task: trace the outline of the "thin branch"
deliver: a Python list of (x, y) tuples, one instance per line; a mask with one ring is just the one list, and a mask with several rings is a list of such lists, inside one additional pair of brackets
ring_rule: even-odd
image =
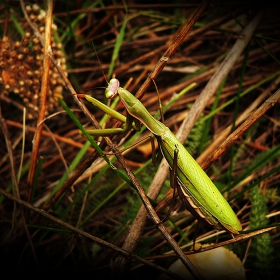
[(216, 149), (210, 156), (206, 158), (202, 165), (205, 169), (209, 167), (212, 164), (213, 160), (219, 157), (240, 137), (261, 117), (278, 102), (280, 102), (280, 89), (278, 89), (275, 93), (268, 98), (260, 107), (251, 114), (249, 116), (234, 132), (230, 134), (224, 142), (218, 147)]

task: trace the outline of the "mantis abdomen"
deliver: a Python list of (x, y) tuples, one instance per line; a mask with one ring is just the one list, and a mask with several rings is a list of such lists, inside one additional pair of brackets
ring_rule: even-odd
[(178, 150), (177, 167), (177, 179), (184, 197), (188, 201), (184, 201), (188, 209), (194, 214), (198, 215), (212, 225), (217, 226), (220, 224), (229, 231), (238, 234), (242, 227), (233, 210), (220, 192), (205, 172), (178, 140), (174, 134), (168, 129), (166, 129), (164, 134), (158, 139), (163, 143), (160, 146), (163, 153), (171, 168), (173, 165), (175, 142)]

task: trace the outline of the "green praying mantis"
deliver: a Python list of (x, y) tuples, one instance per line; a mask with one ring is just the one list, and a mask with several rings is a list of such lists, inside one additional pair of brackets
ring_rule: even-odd
[(126, 117), (97, 100), (89, 95), (83, 94), (78, 94), (78, 98), (86, 98), (88, 101), (97, 106), (106, 113), (123, 122), (124, 124), (122, 128), (97, 129), (88, 131), (91, 135), (107, 136), (127, 131), (132, 127), (137, 129), (139, 122), (147, 127), (157, 140), (162, 154), (166, 159), (171, 170), (171, 182), (173, 181), (175, 185), (179, 186), (178, 191), (180, 197), (183, 201), (187, 209), (197, 218), (201, 218), (214, 227), (224, 228), (232, 233), (237, 234), (242, 230), (241, 224), (231, 207), (209, 177), (176, 137), (169, 128), (152, 116), (141, 102), (127, 90), (120, 87), (119, 81), (115, 78), (110, 80), (105, 91), (106, 98), (110, 99), (119, 96), (128, 113)]

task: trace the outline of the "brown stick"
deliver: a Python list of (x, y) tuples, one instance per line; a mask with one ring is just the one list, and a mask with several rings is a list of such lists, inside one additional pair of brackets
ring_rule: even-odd
[[(37, 128), (34, 135), (33, 146), (30, 163), (31, 162), (28, 176), (27, 189), (27, 201), (31, 202), (33, 183), (34, 185), (34, 178), (37, 165), (38, 156), (39, 152), (40, 142), (42, 134), (43, 125), (42, 121), (43, 121), (45, 117), (46, 105), (47, 96), (49, 91), (49, 80), (50, 60), (49, 51), (51, 47), (51, 37), (53, 2), (52, 0), (48, 0), (46, 3), (46, 16), (44, 46), (44, 55), (43, 66), (44, 70), (42, 80), (40, 97), (39, 116), (37, 122)], [(24, 5), (22, 0), (21, 3), (22, 7), (24, 11)]]

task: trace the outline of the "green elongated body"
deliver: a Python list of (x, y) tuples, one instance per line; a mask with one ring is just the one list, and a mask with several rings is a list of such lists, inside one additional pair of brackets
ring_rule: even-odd
[[(191, 213), (203, 219), (213, 226), (219, 226), (221, 225), (230, 232), (237, 234), (242, 230), (241, 224), (231, 207), (208, 176), (200, 166), (184, 147), (172, 132), (162, 123), (154, 118), (147, 110), (141, 102), (128, 91), (118, 86), (117, 92), (121, 99), (129, 114), (144, 124), (157, 138), (161, 151), (172, 169), (174, 157), (174, 151), (176, 148), (178, 152), (177, 167), (177, 176), (178, 182), (181, 188), (181, 195), (183, 195), (185, 199), (185, 203)], [(108, 98), (112, 98), (116, 93), (109, 90), (105, 92)], [(117, 79), (112, 79), (110, 82)]]

